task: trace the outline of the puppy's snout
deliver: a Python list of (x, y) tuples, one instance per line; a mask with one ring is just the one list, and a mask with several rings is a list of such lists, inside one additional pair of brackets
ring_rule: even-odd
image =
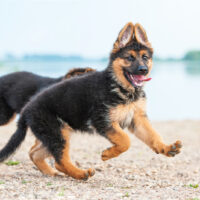
[(139, 66), (137, 69), (137, 74), (142, 75), (146, 75), (148, 72), (148, 67), (146, 66)]

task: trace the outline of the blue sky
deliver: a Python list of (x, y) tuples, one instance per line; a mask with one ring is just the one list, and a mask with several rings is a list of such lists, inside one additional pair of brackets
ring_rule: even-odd
[(191, 49), (200, 49), (200, 27), (199, 23), (200, 17), (200, 1), (196, 0), (170, 0), (166, 1), (158, 0), (69, 0), (0, 0), (0, 58), (7, 53), (12, 53), (20, 56), (27, 53), (48, 53), (71, 54), (78, 54), (89, 57), (96, 57), (107, 56), (111, 49), (120, 29), (129, 21), (141, 23), (146, 30), (150, 41), (155, 49), (155, 53), (162, 57), (180, 57), (187, 51)]

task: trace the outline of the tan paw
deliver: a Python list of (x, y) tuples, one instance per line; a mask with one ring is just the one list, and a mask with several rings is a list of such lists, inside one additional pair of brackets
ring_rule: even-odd
[(107, 149), (102, 152), (102, 153), (101, 157), (103, 161), (105, 161), (111, 158), (110, 155), (110, 149), (109, 151), (110, 148)]
[(95, 170), (93, 168), (89, 168), (88, 170), (90, 177), (94, 176), (95, 174)]
[(175, 155), (180, 153), (180, 149), (182, 148), (182, 144), (181, 141), (177, 141), (173, 144), (168, 146), (164, 149), (163, 150), (165, 151), (160, 152), (169, 157), (174, 157)]
[(95, 170), (91, 168), (87, 169), (89, 170), (84, 170), (86, 171), (84, 175), (85, 176), (81, 178), (82, 180), (87, 181), (89, 177), (91, 177), (95, 174)]

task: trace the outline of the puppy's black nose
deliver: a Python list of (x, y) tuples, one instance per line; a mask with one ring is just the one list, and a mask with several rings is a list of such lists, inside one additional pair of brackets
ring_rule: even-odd
[(137, 70), (138, 74), (141, 75), (146, 75), (148, 72), (148, 67), (144, 66), (139, 66)]

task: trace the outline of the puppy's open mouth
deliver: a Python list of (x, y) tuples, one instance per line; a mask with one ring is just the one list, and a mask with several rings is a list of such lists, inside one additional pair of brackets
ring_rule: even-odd
[(145, 81), (149, 81), (153, 78), (148, 78), (143, 75), (135, 75), (128, 72), (125, 73), (128, 80), (132, 85), (138, 87), (142, 87)]

